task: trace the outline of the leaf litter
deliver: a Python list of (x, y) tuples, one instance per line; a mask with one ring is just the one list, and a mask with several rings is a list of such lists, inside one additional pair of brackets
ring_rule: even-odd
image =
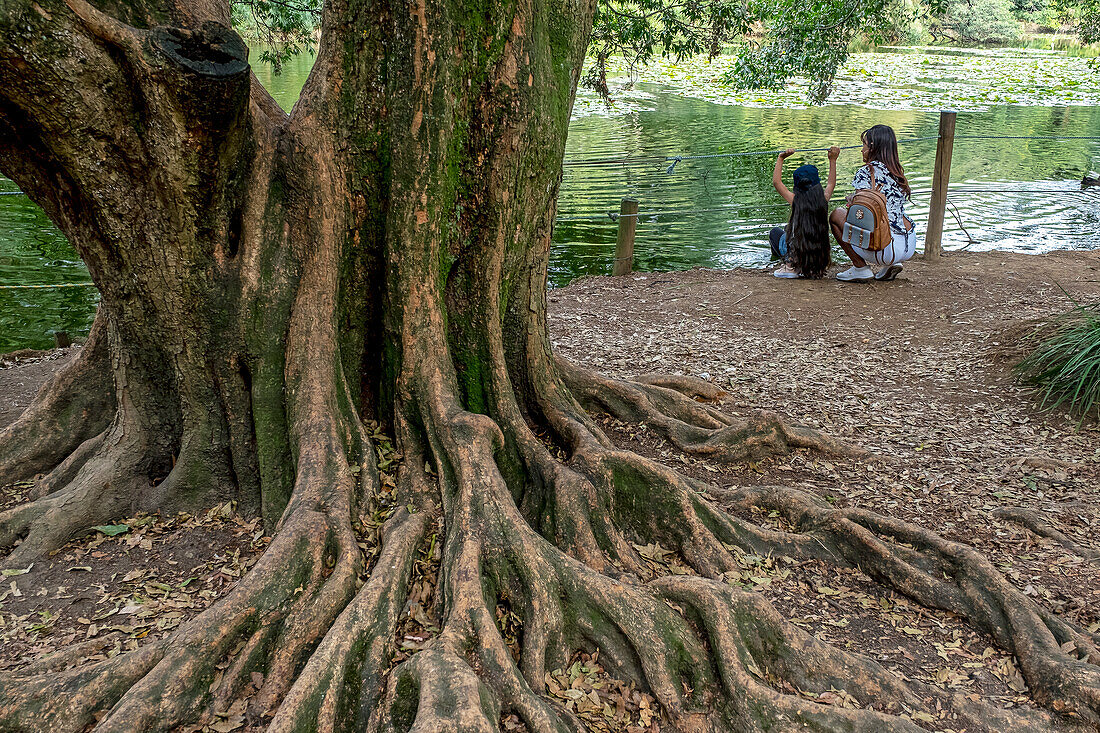
[[(1097, 427), (1039, 412), (991, 356), (1008, 326), (1059, 308), (1054, 282), (1063, 283), (1075, 297), (1097, 295), (1096, 278), (1080, 277), (1083, 256), (1100, 262), (1094, 255), (1051, 254), (1040, 258), (991, 252), (948, 259), (932, 277), (913, 262), (920, 288), (902, 279), (889, 290), (852, 291), (834, 283), (773, 283), (766, 273), (706, 271), (585, 280), (550, 294), (551, 330), (557, 352), (615, 376), (660, 371), (701, 376), (731, 391), (722, 409), (744, 417), (763, 407), (858, 443), (884, 458), (864, 463), (801, 453), (729, 467), (681, 454), (645, 427), (603, 418), (606, 431), (618, 442), (718, 486), (781, 484), (801, 486), (840, 506), (854, 504), (917, 522), (985, 551), (1020, 591), (1093, 632), (1100, 630), (1100, 570), (1065, 548), (991, 515), (999, 507), (1024, 507), (1041, 512), (1071, 539), (1088, 547), (1100, 529)], [(45, 562), (6, 571), (0, 585), (0, 669), (13, 669), (65, 645), (89, 639), (103, 642), (87, 659), (110, 657), (167, 633), (223, 595), (255, 562), (268, 542), (257, 520), (246, 520), (226, 503), (199, 515), (123, 517), (69, 543)], [(1015, 660), (953, 615), (919, 607), (852, 570), (734, 551), (740, 568), (721, 580), (767, 596), (796, 624), (829, 642), (866, 653), (902, 675), (1010, 706), (1031, 704)], [(594, 655), (579, 652), (568, 667), (548, 675), (548, 693), (595, 730), (654, 730), (661, 715), (655, 701), (632, 683), (611, 678)], [(397, 661), (417, 652), (438, 630), (437, 588), (441, 525), (418, 551), (410, 595), (397, 636)], [(389, 437), (373, 426), (382, 491), (354, 523), (368, 565), (377, 557), (380, 527), (393, 512), (394, 469), (401, 458)], [(634, 547), (654, 576), (692, 572), (676, 550), (640, 539)], [(522, 620), (502, 598), (496, 618), (514, 654), (522, 641)], [(204, 726), (209, 730), (234, 731), (243, 723), (239, 704)], [(32, 483), (4, 487), (4, 502), (27, 500)], [(813, 696), (825, 704), (850, 705), (844, 693), (834, 690)], [(750, 518), (761, 525), (784, 528), (777, 514), (760, 512)], [(878, 323), (859, 312), (881, 306), (885, 292), (890, 307)], [(950, 731), (949, 723), (913, 714), (918, 721)], [(852, 381), (855, 374), (879, 374), (873, 386)], [(504, 730), (524, 729), (516, 716), (504, 715)], [(605, 690), (622, 693), (609, 702)]]
[(255, 563), (269, 542), (258, 519), (247, 519), (238, 514), (232, 501), (195, 515), (181, 513), (173, 516), (141, 515), (125, 518), (69, 542), (47, 559), (24, 569), (4, 572), (6, 583), (0, 586), (0, 669), (14, 669), (73, 643), (101, 639), (99, 649), (74, 663), (109, 657), (137, 648), (150, 639), (161, 638), (223, 596)]
[[(654, 696), (635, 688), (635, 683), (613, 678), (599, 662), (599, 649), (591, 654), (582, 651), (575, 654), (566, 668), (559, 668), (547, 673), (544, 680), (550, 698), (580, 719), (587, 729), (596, 733), (608, 733), (624, 731), (628, 733), (657, 733), (662, 729), (658, 721), (667, 720)], [(503, 729), (510, 730), (506, 720)]]
[(437, 593), (442, 555), (443, 529), (442, 520), (437, 520), (425, 541), (417, 550), (414, 561), (408, 595), (395, 634), (396, 651), (392, 661), (393, 666), (423, 649), (431, 640), (441, 632), (441, 609), (442, 597)]
[[(858, 288), (831, 281), (777, 281), (766, 272), (697, 270), (582, 279), (550, 293), (549, 319), (555, 352), (586, 366), (619, 377), (655, 372), (698, 376), (729, 391), (721, 409), (743, 418), (765, 409), (860, 445), (876, 456), (866, 461), (801, 452), (737, 465), (714, 463), (684, 454), (647, 427), (597, 415), (614, 443), (660, 461), (692, 477), (720, 487), (787, 485), (809, 490), (837, 506), (859, 506), (920, 524), (983, 552), (1019, 590), (1056, 613), (1093, 631), (1100, 629), (1100, 565), (993, 514), (1002, 507), (1034, 510), (1081, 547), (1096, 549), (1100, 528), (1100, 431), (1094, 422), (1078, 427), (1075, 417), (1042, 412), (995, 355), (1015, 323), (1062, 310), (1065, 297), (1055, 282), (1079, 300), (1100, 295), (1100, 256), (1094, 253), (1052, 253), (1041, 257), (996, 252), (947, 256), (934, 268), (916, 260), (906, 264), (906, 274), (892, 285)], [(739, 567), (721, 577), (725, 583), (765, 595), (793, 623), (831, 644), (865, 653), (898, 674), (1009, 707), (1033, 704), (1014, 658), (954, 614), (921, 607), (854, 570), (780, 557), (759, 557), (733, 549)], [(776, 513), (758, 511), (743, 518), (772, 529), (790, 529)], [(934, 718), (919, 724), (948, 731), (952, 721)], [(663, 559), (675, 549), (656, 546), (650, 554)]]

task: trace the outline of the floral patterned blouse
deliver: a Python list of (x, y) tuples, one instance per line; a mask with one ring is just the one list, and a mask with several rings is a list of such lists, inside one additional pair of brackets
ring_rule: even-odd
[[(892, 232), (903, 235), (907, 230), (905, 222), (904, 206), (906, 199), (906, 194), (895, 178), (881, 161), (873, 161), (870, 165), (875, 165), (875, 182), (887, 201), (887, 210)], [(864, 165), (857, 172), (852, 182), (853, 189), (868, 189), (872, 188), (869, 165)]]

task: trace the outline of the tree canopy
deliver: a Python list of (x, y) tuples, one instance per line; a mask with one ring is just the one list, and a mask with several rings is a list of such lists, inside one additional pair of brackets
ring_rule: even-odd
[[(582, 83), (610, 99), (606, 64), (613, 55), (625, 59), (629, 65), (643, 65), (656, 54), (677, 57), (734, 53), (739, 59), (727, 81), (741, 88), (779, 89), (795, 79), (805, 86), (810, 100), (820, 104), (828, 98), (833, 79), (845, 61), (852, 42), (893, 43), (913, 40), (927, 27), (934, 39), (966, 44), (1007, 42), (1018, 38), (1022, 20), (1071, 24), (1084, 44), (1100, 41), (1100, 7), (1095, 0), (814, 0), (601, 0), (596, 6), (589, 51), (591, 62)], [(260, 58), (278, 68), (289, 56), (308, 51), (319, 28), (323, 0), (236, 0), (233, 7), (233, 21), (262, 46)]]

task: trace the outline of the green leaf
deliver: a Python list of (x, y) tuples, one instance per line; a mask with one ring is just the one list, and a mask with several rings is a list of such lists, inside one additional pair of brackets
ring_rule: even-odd
[(101, 525), (92, 527), (92, 529), (100, 532), (108, 536), (115, 536), (130, 532), (130, 526), (123, 524), (118, 524), (116, 525)]

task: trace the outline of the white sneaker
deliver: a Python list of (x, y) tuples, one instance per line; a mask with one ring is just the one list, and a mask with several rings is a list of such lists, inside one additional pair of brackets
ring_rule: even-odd
[(837, 274), (836, 278), (841, 281), (848, 282), (870, 282), (874, 277), (874, 272), (869, 266), (857, 267), (853, 265), (846, 270)]
[(902, 271), (904, 267), (900, 264), (892, 264), (885, 267), (875, 274), (875, 279), (879, 281), (889, 281), (894, 280)]
[(799, 272), (791, 267), (789, 264), (784, 264), (773, 272), (773, 276), (777, 278), (794, 279), (799, 278), (800, 276)]

